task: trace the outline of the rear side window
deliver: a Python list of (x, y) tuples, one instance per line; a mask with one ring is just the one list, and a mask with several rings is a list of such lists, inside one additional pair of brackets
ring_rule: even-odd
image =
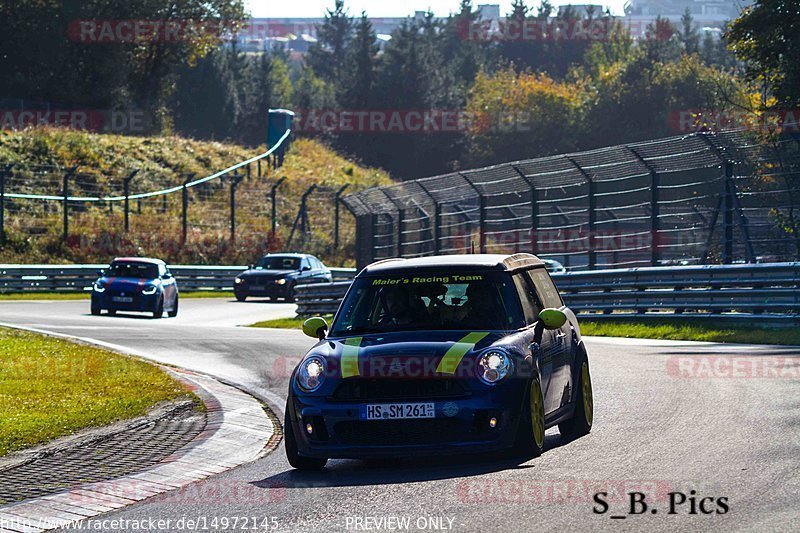
[(526, 272), (530, 277), (534, 284), (542, 303), (547, 308), (559, 308), (563, 306), (563, 302), (557, 289), (545, 268), (538, 268)]
[(538, 315), (544, 307), (527, 273), (518, 273), (513, 276), (514, 282), (522, 304), (525, 320), (528, 325), (534, 324), (538, 319)]

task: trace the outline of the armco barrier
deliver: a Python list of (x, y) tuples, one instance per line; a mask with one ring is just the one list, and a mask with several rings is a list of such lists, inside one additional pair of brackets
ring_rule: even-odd
[[(757, 318), (764, 320), (783, 322), (800, 320), (800, 262), (788, 263), (745, 265), (661, 267), (574, 272), (552, 275), (567, 305), (580, 315), (599, 319), (632, 317), (655, 318), (688, 317), (732, 320)], [(298, 316), (335, 313), (349, 286), (349, 281), (328, 284), (297, 286)]]
[[(98, 277), (99, 271), (108, 265), (64, 265), (60, 266), (42, 265), (0, 265), (0, 292), (71, 292), (89, 290), (93, 281)], [(169, 268), (175, 276), (182, 291), (202, 291), (232, 290), (234, 278), (247, 268), (243, 266), (192, 266), (176, 265)], [(352, 279), (356, 273), (355, 269), (331, 268), (335, 280), (343, 280)]]

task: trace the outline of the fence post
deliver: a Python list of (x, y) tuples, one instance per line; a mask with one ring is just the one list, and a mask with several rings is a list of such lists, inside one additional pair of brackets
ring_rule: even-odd
[(195, 174), (191, 174), (187, 176), (182, 185), (182, 245), (185, 246), (187, 241), (188, 231), (188, 185), (193, 179)]
[(338, 250), (339, 246), (340, 230), (340, 206), (341, 196), (344, 191), (349, 187), (349, 184), (346, 184), (336, 191), (335, 200), (335, 207), (334, 211), (335, 215), (334, 228), (334, 250)]
[(434, 255), (439, 255), (441, 247), (440, 244), (440, 226), (441, 208), (439, 204), (427, 188), (423, 185), (421, 181), (417, 182), (420, 187), (431, 200), (433, 204), (434, 208), (433, 233)]
[(734, 193), (732, 185), (733, 167), (732, 163), (726, 162), (724, 168), (724, 178), (725, 182), (724, 186), (723, 215), (723, 234), (724, 238), (723, 245), (723, 264), (731, 264), (733, 260), (734, 228), (734, 210), (735, 206), (733, 198)]
[(396, 227), (397, 235), (397, 257), (403, 257), (403, 227), (405, 214), (405, 210), (401, 208), (398, 208), (397, 215), (397, 229)]
[(69, 187), (69, 180), (79, 167), (75, 166), (67, 170), (63, 177), (62, 191), (63, 197), (63, 233), (62, 238), (64, 243), (67, 243), (69, 231), (69, 211), (68, 207)]
[(6, 244), (5, 223), (5, 181), (6, 175), (10, 172), (14, 165), (12, 164), (7, 164), (0, 172), (0, 244)]
[(307, 212), (307, 199), (313, 192), (317, 188), (317, 184), (312, 184), (304, 193), (301, 198), (301, 202), (300, 207), (289, 236), (286, 246), (289, 250), (296, 230), (299, 222), (302, 233), (308, 231)]
[(129, 233), (129, 229), (130, 197), (130, 182), (140, 170), (135, 170), (125, 178), (123, 182), (125, 199), (124, 200), (124, 229), (125, 233)]
[(261, 160), (260, 158), (257, 162), (257, 176), (260, 177), (262, 176), (262, 171)]
[(486, 199), (472, 181), (463, 173), (459, 173), (468, 183), (478, 196), (479, 202), (479, 250), (481, 254), (486, 254)]
[(589, 189), (588, 194), (588, 220), (589, 242), (588, 265), (590, 269), (594, 268), (596, 265), (595, 236), (597, 216), (596, 193), (596, 182), (592, 179), (587, 177), (588, 185)]
[(270, 191), (271, 211), (271, 233), (273, 238), (275, 237), (277, 229), (277, 222), (276, 199), (276, 194), (277, 188), (287, 179), (285, 175), (279, 179), (272, 187)]
[(235, 232), (236, 228), (236, 191), (239, 184), (244, 177), (236, 172), (230, 177), (230, 240), (233, 245), (236, 241), (236, 236)]
[(658, 242), (660, 229), (660, 176), (656, 170), (636, 151), (634, 147), (627, 146), (628, 149), (641, 164), (649, 171), (651, 178), (650, 216), (651, 234), (651, 262), (652, 266), (657, 266), (661, 260), (661, 253)]

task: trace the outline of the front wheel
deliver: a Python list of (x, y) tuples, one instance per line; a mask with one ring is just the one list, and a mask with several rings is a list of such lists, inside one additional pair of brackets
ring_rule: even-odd
[(247, 295), (245, 294), (237, 294), (239, 293), (235, 294), (235, 297), (238, 302), (245, 302), (247, 298)]
[(294, 468), (300, 470), (319, 470), (325, 467), (328, 459), (320, 458), (310, 458), (299, 455), (295, 436), (293, 426), (290, 419), (289, 410), (287, 405), (284, 421), (285, 443), (285, 448), (288, 462)]
[(590, 374), (589, 371), (588, 361), (584, 359), (581, 366), (576, 401), (575, 415), (572, 418), (559, 424), (559, 431), (564, 438), (571, 440), (588, 434), (591, 430), (593, 422), (593, 394)]
[(172, 310), (168, 312), (168, 317), (173, 318), (177, 317), (179, 309), (179, 298), (177, 295), (176, 297), (173, 310)]
[(153, 313), (153, 318), (158, 319), (162, 317), (164, 312), (164, 302), (163, 297), (159, 299), (156, 309)]
[(538, 376), (531, 380), (525, 396), (523, 411), (517, 433), (514, 452), (525, 456), (536, 457), (540, 456), (543, 450), (545, 438), (545, 414), (543, 396), (540, 380)]
[(92, 304), (91, 307), (91, 315), (97, 316), (101, 315), (101, 307), (98, 305)]

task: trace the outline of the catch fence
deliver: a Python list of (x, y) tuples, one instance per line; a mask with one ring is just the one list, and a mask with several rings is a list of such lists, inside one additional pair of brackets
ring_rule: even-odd
[(561, 262), (570, 270), (718, 263), (787, 261), (800, 259), (800, 153), (798, 137), (785, 137), (769, 145), (740, 130), (714, 133), (700, 133), (497, 165), (367, 189), (342, 198), (356, 220), (356, 253), (358, 266), (389, 257), (414, 257), (437, 254), (529, 252)]

